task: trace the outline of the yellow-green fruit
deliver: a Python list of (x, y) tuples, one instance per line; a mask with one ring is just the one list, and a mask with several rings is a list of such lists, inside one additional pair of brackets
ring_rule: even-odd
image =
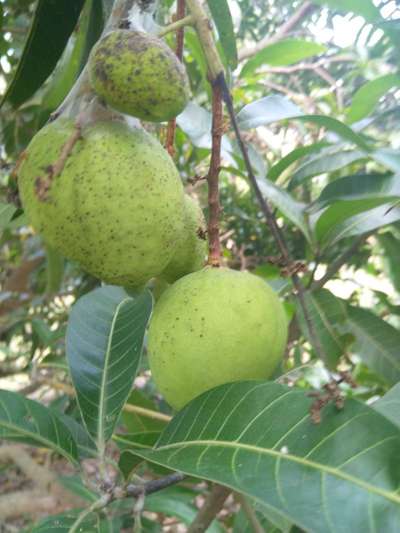
[(27, 155), (19, 171), (19, 184), (22, 202), (33, 226), (46, 242), (68, 258), (78, 261), (85, 270), (108, 283), (136, 287), (161, 273), (170, 260), (183, 230), (183, 188), (175, 166), (167, 153), (157, 141), (141, 129), (130, 129), (126, 124), (119, 122), (98, 122), (83, 128), (81, 137), (75, 144), (60, 174), (51, 179), (48, 172), (59, 158), (63, 147), (73, 131), (74, 126), (70, 120), (59, 119), (46, 126), (33, 138), (26, 151)]
[(287, 322), (283, 306), (271, 288), (261, 279), (251, 274), (223, 268), (206, 267), (202, 270), (185, 276), (165, 291), (157, 304), (150, 324), (148, 344), (150, 366), (155, 383), (170, 405), (179, 409), (202, 392), (221, 384), (241, 380), (266, 379), (271, 376), (283, 354), (287, 340)]
[(194, 199), (187, 195), (184, 196), (184, 230), (176, 248), (172, 259), (161, 276), (170, 283), (172, 283), (181, 277), (201, 269), (204, 265), (207, 250), (206, 229), (206, 222), (202, 211), (199, 205)]
[(186, 106), (189, 96), (189, 84), (185, 69), (170, 48), (161, 40), (144, 32), (123, 30), (116, 30), (111, 32), (99, 41), (92, 50), (89, 60), (89, 73), (91, 82), (94, 89), (108, 104), (119, 111), (147, 121), (161, 122), (176, 117)]

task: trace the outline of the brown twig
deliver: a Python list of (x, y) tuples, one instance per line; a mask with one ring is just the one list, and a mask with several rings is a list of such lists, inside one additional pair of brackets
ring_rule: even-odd
[(209, 247), (208, 264), (216, 267), (220, 266), (220, 251), (219, 228), (220, 207), (219, 196), (219, 175), (221, 164), (221, 143), (223, 128), (222, 95), (221, 85), (217, 82), (212, 82), (212, 146), (210, 166), (207, 178), (208, 184), (208, 203), (209, 207), (208, 228)]
[(186, 476), (178, 471), (158, 479), (152, 480), (147, 482), (142, 485), (131, 484), (126, 487), (126, 496), (131, 497), (138, 497), (142, 494), (148, 495), (157, 492), (166, 488), (170, 486), (178, 483), (184, 480)]
[(215, 484), (213, 487), (202, 507), (192, 523), (188, 528), (187, 533), (202, 533), (206, 531), (217, 514), (222, 508), (231, 491), (229, 488)]
[[(248, 153), (241, 134), (236, 117), (230, 92), (223, 74), (217, 79), (221, 85), (223, 98), (227, 107), (231, 121), (240, 150), (242, 154), (248, 176), (268, 225), (276, 242), (284, 262), (289, 272), (295, 272), (293, 269), (293, 261), (291, 257), (283, 234), (277, 223), (273, 212), (262, 193), (252, 168)], [(318, 356), (326, 362), (327, 358), (316, 332), (308, 311), (305, 299), (303, 284), (296, 273), (292, 273), (291, 278), (296, 294), (309, 334), (311, 342)]]
[[(167, 129), (166, 140), (165, 148), (172, 158), (175, 154), (175, 147), (174, 149), (176, 126), (176, 119), (174, 118), (169, 121)], [(176, 32), (176, 55), (181, 62), (183, 58), (184, 32), (184, 27), (179, 27)], [(177, 4), (176, 21), (183, 19), (185, 16), (185, 0), (178, 0)]]
[(47, 200), (49, 191), (53, 180), (60, 175), (63, 170), (67, 160), (73, 149), (76, 143), (81, 137), (81, 126), (78, 119), (75, 123), (73, 131), (63, 146), (59, 157), (55, 163), (50, 165), (46, 169), (46, 174), (43, 176), (38, 176), (35, 181), (35, 188), (36, 194), (39, 200), (45, 201)]

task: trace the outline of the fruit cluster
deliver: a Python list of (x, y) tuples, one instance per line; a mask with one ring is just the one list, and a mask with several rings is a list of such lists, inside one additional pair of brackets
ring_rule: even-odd
[[(206, 253), (205, 226), (204, 216), (198, 204), (184, 192), (178, 172), (171, 158), (158, 141), (143, 129), (129, 127), (122, 115), (106, 120), (102, 118), (83, 121), (77, 126), (75, 118), (62, 115), (42, 129), (31, 141), (19, 171), (19, 185), (22, 202), (33, 226), (48, 244), (68, 258), (79, 262), (84, 270), (108, 283), (139, 289), (155, 277), (172, 284), (161, 296), (156, 306), (149, 330), (149, 350), (151, 371), (160, 390), (173, 407), (180, 408), (196, 395), (219, 384), (242, 379), (269, 378), (281, 357), (286, 343), (287, 329), (285, 314), (278, 298), (262, 280), (252, 275), (223, 268), (203, 267)], [(104, 36), (92, 50), (88, 65), (89, 76), (93, 91), (105, 106), (146, 121), (166, 121), (180, 113), (188, 102), (189, 85), (184, 68), (171, 51), (161, 40), (139, 31), (115, 30)]]

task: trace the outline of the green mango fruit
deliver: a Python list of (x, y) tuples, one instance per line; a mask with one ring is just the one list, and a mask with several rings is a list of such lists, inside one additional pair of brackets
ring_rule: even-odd
[(287, 341), (288, 327), (285, 312), (279, 299), (270, 287), (260, 278), (254, 275), (225, 268), (206, 267), (200, 271), (188, 275), (180, 279), (163, 293), (156, 305), (149, 329), (148, 344), (150, 369), (157, 387), (171, 406), (179, 410), (196, 396), (218, 385), (236, 381), (269, 379), (283, 355)]
[(190, 273), (201, 269), (204, 265), (207, 252), (206, 225), (204, 215), (198, 202), (185, 193), (184, 200), (184, 230), (176, 248), (173, 257), (162, 274), (163, 278), (170, 283), (174, 282), (178, 279)]
[(89, 74), (92, 86), (96, 93), (105, 100), (107, 104), (119, 111), (146, 121), (158, 122), (167, 121), (177, 116), (185, 107), (189, 98), (189, 84), (185, 69), (172, 50), (161, 40), (156, 37), (143, 32), (124, 30), (120, 29), (112, 31), (104, 37), (94, 46), (89, 59)]
[(60, 118), (44, 127), (32, 140), (26, 151), (26, 156), (19, 170), (19, 184), (22, 203), (33, 226), (48, 244), (68, 258), (79, 262), (84, 270), (108, 283), (130, 287), (139, 287), (162, 272), (171, 259), (183, 231), (183, 188), (176, 168), (170, 157), (157, 140), (141, 129), (131, 129), (123, 122), (108, 121), (92, 123), (82, 129), (81, 136), (75, 144), (60, 174), (51, 178), (49, 172), (59, 159), (63, 148), (75, 129), (72, 120)]

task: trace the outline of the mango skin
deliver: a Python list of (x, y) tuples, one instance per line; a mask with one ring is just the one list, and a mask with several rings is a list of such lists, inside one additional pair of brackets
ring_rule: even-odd
[(167, 121), (177, 116), (185, 107), (189, 98), (189, 84), (185, 69), (170, 48), (161, 40), (144, 32), (123, 30), (116, 30), (111, 32), (103, 38), (94, 46), (89, 59), (89, 75), (93, 89), (114, 109), (146, 121), (157, 122)]
[(178, 279), (188, 274), (201, 269), (204, 265), (207, 251), (206, 226), (204, 215), (198, 202), (185, 193), (184, 198), (184, 230), (176, 248), (172, 259), (162, 274), (163, 278), (170, 283), (174, 282)]
[(271, 288), (261, 279), (251, 274), (224, 268), (207, 267), (201, 270), (183, 277), (164, 292), (156, 305), (149, 329), (148, 344), (150, 369), (156, 385), (169, 404), (176, 409), (180, 409), (196, 396), (218, 385), (235, 381), (269, 379), (282, 357), (287, 342), (288, 326), (283, 306)]
[(98, 122), (83, 128), (82, 139), (77, 141), (60, 175), (53, 179), (47, 197), (40, 199), (38, 192), (38, 177), (46, 177), (46, 168), (57, 160), (64, 144), (74, 130), (71, 120), (60, 119), (47, 125), (33, 138), (26, 151), (27, 155), (19, 171), (19, 184), (22, 203), (34, 228), (48, 244), (68, 258), (79, 262), (84, 270), (108, 283), (130, 287), (140, 287), (152, 277), (161, 273), (170, 260), (183, 230), (183, 187), (174, 163), (158, 141), (141, 129), (131, 129), (123, 122)]

